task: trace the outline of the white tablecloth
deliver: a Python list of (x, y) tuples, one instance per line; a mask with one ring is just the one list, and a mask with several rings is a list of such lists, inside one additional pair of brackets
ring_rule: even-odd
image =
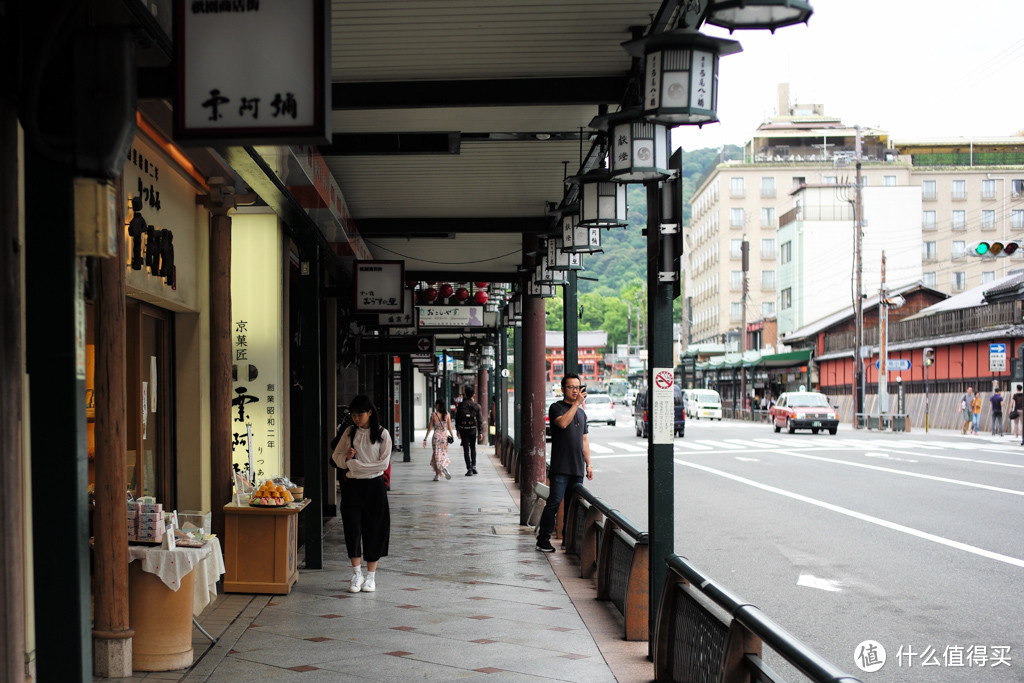
[(129, 546), (130, 561), (140, 560), (143, 571), (157, 575), (166, 586), (174, 592), (180, 588), (182, 578), (195, 569), (193, 593), (193, 615), (199, 615), (203, 610), (216, 596), (216, 583), (225, 570), (219, 539), (214, 536), (201, 548), (190, 548), (180, 547), (170, 550), (157, 547), (137, 546)]

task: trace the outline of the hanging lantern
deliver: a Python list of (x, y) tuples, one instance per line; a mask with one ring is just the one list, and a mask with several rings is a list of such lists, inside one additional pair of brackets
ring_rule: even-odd
[(459, 302), (465, 302), (469, 298), (469, 294), (468, 290), (464, 287), (459, 287), (455, 292), (454, 297)]
[(473, 296), (474, 302), (481, 305), (486, 304), (489, 298), (489, 296), (487, 292), (481, 289), (475, 292)]
[(420, 292), (420, 298), (423, 303), (433, 303), (437, 300), (438, 292), (435, 288), (431, 287), (427, 289)]
[(582, 269), (580, 253), (567, 253), (563, 247), (563, 239), (559, 237), (548, 238), (547, 245), (547, 261), (548, 267), (552, 270), (562, 271), (571, 270), (578, 270)]
[(725, 28), (731, 32), (737, 29), (769, 29), (773, 34), (776, 28), (807, 22), (813, 11), (809, 3), (802, 0), (713, 0), (706, 21), (707, 23)]
[(482, 289), (487, 288), (488, 284), (487, 282), (475, 282), (474, 284), (477, 289)]
[(570, 180), (579, 184), (581, 196), (579, 226), (598, 227), (604, 228), (623, 227), (627, 226), (626, 213), (626, 186), (613, 181), (608, 171), (600, 167), (581, 176), (576, 176)]
[(638, 108), (614, 114), (594, 118), (589, 126), (607, 132), (610, 143), (610, 176), (615, 182), (625, 183), (661, 180), (670, 176), (669, 159), (671, 152), (669, 125), (660, 122), (648, 120)]
[(446, 299), (452, 296), (454, 289), (451, 284), (445, 283), (440, 286), (439, 290), (439, 294), (442, 298)]
[(562, 222), (562, 250), (571, 253), (595, 253), (601, 251), (601, 238), (600, 229), (596, 227), (580, 226), (576, 215), (571, 214), (563, 217)]
[(737, 41), (707, 36), (691, 29), (681, 29), (627, 42), (623, 46), (632, 56), (645, 58), (642, 112), (647, 119), (671, 125), (699, 125), (717, 121), (717, 85), (719, 56), (741, 52), (741, 46)]
[(563, 273), (549, 268), (546, 257), (544, 257), (535, 269), (534, 278), (535, 282), (542, 285), (563, 286), (567, 284)]

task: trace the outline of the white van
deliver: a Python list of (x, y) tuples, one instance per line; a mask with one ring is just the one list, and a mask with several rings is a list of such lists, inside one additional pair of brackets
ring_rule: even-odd
[(688, 417), (697, 419), (704, 418), (722, 420), (722, 410), (721, 397), (717, 391), (708, 389), (690, 389), (685, 392), (686, 408), (686, 413)]

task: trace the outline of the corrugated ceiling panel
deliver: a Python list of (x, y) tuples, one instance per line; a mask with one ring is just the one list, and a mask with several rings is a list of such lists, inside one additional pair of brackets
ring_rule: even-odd
[(332, 112), (333, 130), (340, 133), (389, 131), (393, 132), (452, 131), (468, 133), (495, 132), (571, 132), (587, 127), (592, 118), (598, 114), (597, 105), (585, 106), (521, 107), (481, 107), (375, 110), (342, 110)]
[(380, 260), (405, 260), (405, 271), (437, 271), (440, 277), (447, 277), (453, 272), (486, 271), (497, 273), (514, 273), (521, 260), (522, 236), (515, 234), (460, 234), (451, 239), (406, 239), (365, 237), (366, 241), (375, 257)]

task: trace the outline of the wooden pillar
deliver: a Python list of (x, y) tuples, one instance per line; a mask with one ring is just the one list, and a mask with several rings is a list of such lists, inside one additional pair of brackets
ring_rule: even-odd
[(225, 527), (223, 506), (232, 500), (232, 429), (230, 412), (232, 399), (231, 288), (231, 219), (227, 214), (233, 203), (211, 204), (209, 266), (210, 367), (211, 371), (211, 419), (211, 523), (213, 531), (219, 538), (224, 538)]
[(520, 483), (521, 504), (521, 524), (526, 525), (536, 498), (534, 490), (535, 484), (546, 480), (545, 397), (546, 376), (545, 341), (546, 325), (544, 299), (533, 296), (525, 296), (523, 307), (522, 335), (523, 343), (523, 358), (522, 415), (523, 435), (520, 457), (522, 464), (522, 479)]
[(128, 579), (128, 537), (125, 519), (127, 412), (125, 390), (126, 365), (125, 280), (124, 233), (117, 229), (117, 257), (96, 259), (95, 406), (95, 492), (93, 574), (94, 606), (94, 674), (101, 677), (120, 678), (132, 676), (132, 631), (129, 624)]
[[(325, 454), (329, 443), (321, 419), (322, 376), (321, 371), (321, 269), (319, 245), (313, 243), (300, 246), (301, 262), (300, 300), (301, 312), (300, 316), (302, 407), (301, 421), (305, 494), (311, 501), (305, 520), (305, 568), (310, 569), (321, 569), (323, 565), (323, 545), (324, 483), (327, 467)], [(382, 403), (377, 403), (378, 410), (382, 410)], [(330, 371), (335, 372), (333, 362)]]
[(24, 659), (26, 650), (23, 535), (24, 518), (22, 489), (24, 452), (22, 439), (23, 419), (22, 407), (24, 364), (22, 343), (22, 271), (21, 260), (24, 238), (21, 231), (19, 165), (22, 158), (22, 149), (15, 107), (0, 100), (0, 516), (4, 521), (4, 532), (0, 538), (0, 634), (0, 680), (10, 681), (21, 680), (25, 672)]
[(485, 444), (489, 443), (490, 407), (489, 382), (489, 375), (487, 367), (482, 360), (478, 370), (477, 385), (477, 401), (481, 407), (482, 429), (479, 436), (481, 442)]

